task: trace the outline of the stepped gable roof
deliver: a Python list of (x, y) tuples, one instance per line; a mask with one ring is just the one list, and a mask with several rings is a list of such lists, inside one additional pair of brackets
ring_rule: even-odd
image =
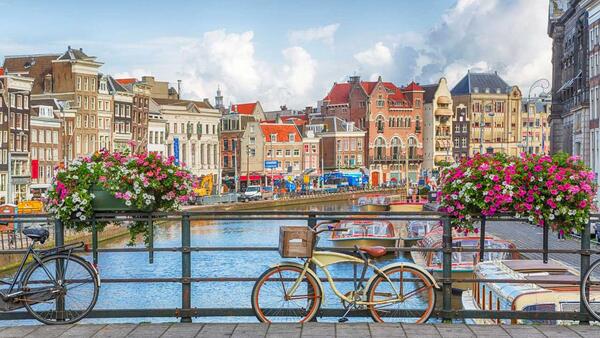
[(489, 94), (495, 94), (499, 92), (503, 94), (508, 94), (511, 88), (496, 72), (490, 73), (477, 73), (469, 71), (454, 87), (451, 91), (452, 96), (463, 95), (468, 95), (476, 92), (481, 93), (486, 93), (486, 89), (489, 89)]
[(421, 91), (425, 90), (418, 84), (413, 81), (405, 88), (402, 89), (406, 92), (413, 91)]
[(289, 142), (289, 135), (294, 133), (295, 137), (295, 142), (303, 141), (301, 135), (298, 129), (295, 124), (287, 124), (265, 123), (261, 123), (260, 126), (262, 131), (265, 136), (266, 142), (271, 142), (271, 134), (277, 134), (277, 138), (276, 142)]
[(236, 112), (239, 114), (248, 115), (252, 115), (257, 105), (256, 101), (255, 103), (250, 103), (234, 104), (230, 107), (232, 112)]

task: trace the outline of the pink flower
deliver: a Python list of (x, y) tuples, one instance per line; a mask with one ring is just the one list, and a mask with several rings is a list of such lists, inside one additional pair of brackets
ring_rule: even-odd
[(99, 179), (100, 182), (106, 182), (107, 180), (108, 179), (104, 176), (100, 176)]
[(534, 165), (534, 170), (535, 172), (539, 172), (542, 171), (543, 167), (540, 165), (536, 165), (535, 167)]
[(579, 204), (580, 209), (581, 208), (585, 208), (587, 206), (587, 202), (586, 200), (582, 200)]

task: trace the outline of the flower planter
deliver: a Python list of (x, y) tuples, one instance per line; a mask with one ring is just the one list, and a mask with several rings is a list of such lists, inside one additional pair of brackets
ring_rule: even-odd
[(124, 200), (116, 198), (109, 192), (98, 186), (94, 186), (89, 190), (95, 196), (92, 200), (92, 209), (96, 212), (128, 211), (140, 211), (134, 206), (127, 206)]

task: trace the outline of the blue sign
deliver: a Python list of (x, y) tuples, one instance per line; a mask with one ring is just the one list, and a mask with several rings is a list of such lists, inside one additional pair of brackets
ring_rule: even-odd
[(267, 169), (273, 169), (279, 167), (279, 161), (277, 160), (265, 160), (264, 163), (264, 167)]
[(179, 152), (179, 140), (178, 138), (174, 138), (173, 141), (173, 145), (175, 161), (175, 165), (179, 165), (179, 161), (180, 157)]

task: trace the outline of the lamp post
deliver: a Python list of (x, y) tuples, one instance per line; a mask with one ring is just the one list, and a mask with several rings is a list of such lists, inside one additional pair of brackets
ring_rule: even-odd
[(247, 190), (250, 185), (250, 182), (249, 167), (250, 148), (250, 147), (248, 144), (246, 147), (247, 157), (247, 161), (246, 180), (246, 188)]
[[(529, 104), (531, 100), (531, 93), (533, 89), (539, 88), (543, 91), (540, 94), (548, 94), (550, 87), (550, 81), (544, 78), (540, 78), (533, 83), (530, 87), (528, 92), (527, 103), (526, 108), (527, 106), (527, 121), (526, 144), (526, 148), (528, 153), (532, 153), (529, 150), (529, 138), (530, 120), (529, 122), (530, 117), (530, 113)], [(539, 97), (539, 93), (538, 96)]]

